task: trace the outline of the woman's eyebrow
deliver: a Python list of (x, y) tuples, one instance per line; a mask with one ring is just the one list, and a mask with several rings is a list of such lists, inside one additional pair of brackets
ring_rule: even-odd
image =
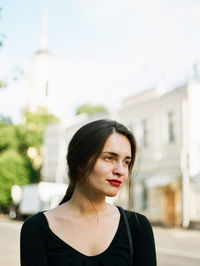
[[(105, 151), (101, 153), (103, 154), (107, 153), (112, 155), (116, 157), (119, 156), (117, 153), (108, 151)], [(124, 158), (129, 159), (131, 160), (133, 158), (131, 156), (127, 156)]]

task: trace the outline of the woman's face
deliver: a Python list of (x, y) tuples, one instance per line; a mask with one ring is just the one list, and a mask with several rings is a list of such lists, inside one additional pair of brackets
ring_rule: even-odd
[(89, 176), (88, 181), (89, 189), (96, 194), (100, 194), (105, 196), (109, 196), (111, 197), (116, 196), (119, 190), (127, 179), (129, 172), (129, 165), (132, 159), (131, 146), (129, 140), (123, 135), (117, 133), (113, 133), (113, 134), (109, 136), (100, 154), (95, 163), (93, 170)]

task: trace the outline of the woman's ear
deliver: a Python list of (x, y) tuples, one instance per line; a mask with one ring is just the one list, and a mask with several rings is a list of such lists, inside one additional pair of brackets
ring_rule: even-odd
[(78, 176), (83, 175), (85, 171), (85, 167), (83, 166), (78, 166), (77, 170)]

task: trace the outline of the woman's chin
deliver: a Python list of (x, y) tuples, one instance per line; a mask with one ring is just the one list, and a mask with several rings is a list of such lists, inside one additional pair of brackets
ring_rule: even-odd
[(118, 191), (110, 191), (106, 193), (106, 196), (109, 197), (114, 197), (118, 195)]

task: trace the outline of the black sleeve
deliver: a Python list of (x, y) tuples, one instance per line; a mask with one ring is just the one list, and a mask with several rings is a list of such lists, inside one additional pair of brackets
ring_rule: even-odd
[(42, 214), (36, 214), (25, 221), (23, 225), (21, 230), (20, 241), (20, 252), (21, 266), (48, 266), (47, 255), (47, 246), (45, 241), (44, 232), (42, 232), (43, 227), (40, 220), (40, 215)]
[(136, 216), (136, 225), (133, 231), (133, 242), (134, 258), (133, 265), (136, 266), (156, 266), (157, 264), (156, 259), (156, 255), (154, 237), (151, 225), (147, 218), (143, 215), (139, 214), (135, 214)]

